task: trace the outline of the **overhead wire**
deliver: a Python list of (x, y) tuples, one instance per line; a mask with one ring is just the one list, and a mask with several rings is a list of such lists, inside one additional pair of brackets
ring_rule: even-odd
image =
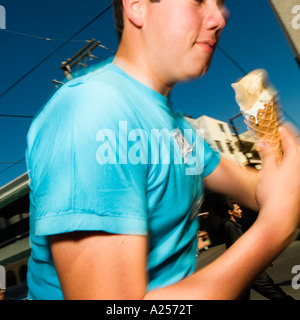
[(245, 75), (248, 73), (239, 65), (241, 64), (238, 64), (236, 60), (231, 57), (219, 44), (217, 47), (225, 57), (231, 61), (231, 63), (235, 65), (241, 72), (242, 73)]
[(0, 95), (0, 99), (2, 98), (8, 93), (22, 81), (39, 67), (60, 50), (68, 43), (72, 40), (78, 35), (103, 15), (112, 8), (112, 4), (107, 7), (94, 18), (91, 20), (89, 22), (76, 32), (68, 39), (55, 49), (38, 63), (28, 71), (10, 86), (3, 92)]
[(25, 161), (1, 161), (0, 164), (14, 164), (25, 163)]
[(17, 118), (34, 118), (34, 116), (28, 115), (12, 115), (0, 114), (0, 117), (4, 117)]
[(24, 157), (18, 161), (14, 162), (9, 166), (0, 171), (0, 175), (1, 174), (5, 172), (18, 164), (25, 163), (25, 157)]
[[(11, 33), (19, 35), (36, 39), (48, 41), (66, 41), (69, 39), (58, 39), (42, 36), (38, 35), (34, 35), (30, 33), (19, 32), (17, 31), (6, 29), (2, 30), (9, 33)], [(73, 42), (87, 42), (90, 40), (80, 40), (79, 40), (74, 39), (69, 41)]]
[[(47, 37), (43, 36), (35, 35), (28, 33), (20, 32), (7, 29), (4, 29), (3, 31), (19, 35), (37, 39), (42, 40), (49, 42), (53, 41), (62, 42), (69, 40), (67, 39), (59, 39)], [(75, 42), (86, 43), (90, 42), (90, 40), (86, 40), (74, 39), (69, 41), (70, 42)], [(109, 48), (101, 44), (99, 44), (98, 47), (100, 47), (106, 50), (109, 50)]]

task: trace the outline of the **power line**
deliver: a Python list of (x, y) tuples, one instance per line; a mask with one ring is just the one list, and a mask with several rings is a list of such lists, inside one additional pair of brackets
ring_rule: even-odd
[(25, 163), (25, 161), (1, 161), (0, 164), (14, 164)]
[(26, 115), (10, 115), (0, 114), (0, 117), (4, 117), (17, 118), (34, 118), (34, 116)]
[[(47, 37), (35, 35), (28, 33), (20, 32), (6, 29), (2, 30), (11, 33), (28, 37), (37, 39), (42, 40), (49, 42), (54, 41), (61, 42), (69, 40), (67, 39), (58, 39)], [(76, 42), (87, 43), (91, 41), (89, 40), (81, 40), (77, 39), (79, 40), (71, 40), (68, 42)], [(106, 50), (109, 50), (109, 48), (99, 43), (98, 46), (99, 47)]]
[[(19, 35), (36, 39), (48, 41), (59, 41), (64, 42), (62, 41), (66, 41), (69, 39), (58, 39), (42, 36), (38, 35), (34, 35), (30, 33), (19, 32), (17, 31), (6, 29), (3, 30), (3, 31)], [(88, 42), (88, 40), (70, 40), (73, 42)]]
[(25, 157), (24, 157), (18, 161), (15, 162), (11, 164), (11, 165), (0, 171), (0, 175), (1, 174), (10, 169), (18, 164), (24, 163)]
[(240, 70), (245, 76), (247, 73), (232, 57), (219, 45), (217, 47), (222, 53), (224, 55)]
[(0, 99), (2, 98), (16, 86), (28, 76), (45, 62), (68, 43), (72, 40), (79, 34), (88, 27), (99, 18), (109, 10), (113, 7), (110, 5), (105, 9), (89, 22), (74, 34), (71, 37), (65, 41), (48, 55), (43, 59), (36, 65), (27, 72), (20, 78), (15, 82), (0, 95)]

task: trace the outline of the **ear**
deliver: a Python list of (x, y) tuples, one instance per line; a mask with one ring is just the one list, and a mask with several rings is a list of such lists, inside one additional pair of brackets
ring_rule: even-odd
[(143, 16), (144, 10), (143, 11), (144, 4), (144, 0), (123, 0), (123, 4), (125, 17), (127, 17), (129, 21), (135, 25), (137, 27), (142, 27), (144, 22)]

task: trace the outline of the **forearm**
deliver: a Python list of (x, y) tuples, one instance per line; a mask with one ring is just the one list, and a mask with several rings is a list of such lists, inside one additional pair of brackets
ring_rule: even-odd
[[(147, 299), (165, 299), (218, 300), (227, 300), (236, 299), (242, 295), (245, 290), (250, 287), (255, 278), (285, 249), (290, 242), (293, 231), (293, 226), (288, 226), (278, 227), (274, 220), (270, 222), (259, 220), (223, 254), (209, 265), (198, 271), (189, 277), (175, 284), (168, 287), (150, 292), (144, 297)], [(274, 229), (280, 234), (274, 237)]]

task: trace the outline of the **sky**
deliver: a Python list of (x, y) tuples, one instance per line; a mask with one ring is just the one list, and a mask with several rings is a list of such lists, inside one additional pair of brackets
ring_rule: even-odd
[[(3, 117), (3, 115), (35, 116), (54, 93), (58, 90), (52, 80), (65, 81), (63, 73), (60, 69), (61, 63), (72, 56), (86, 44), (86, 40), (97, 39), (108, 49), (99, 47), (92, 52), (99, 58), (87, 63), (91, 65), (105, 59), (114, 54), (117, 48), (118, 42), (114, 28), (111, 9), (104, 14), (39, 66), (3, 96), (4, 92), (61, 45), (111, 4), (110, 0), (0, 0), (0, 4), (6, 8), (6, 29), (0, 31), (0, 187), (27, 171), (24, 161), (26, 146), (26, 137), (32, 118)], [(300, 118), (300, 71), (289, 45), (271, 9), (267, 0), (255, 0), (249, 1), (227, 0), (226, 4), (231, 14), (216, 51), (209, 71), (204, 77), (192, 82), (179, 84), (172, 90), (171, 97), (174, 108), (195, 118), (205, 115), (227, 122), (231, 118), (239, 114), (239, 109), (235, 101), (234, 93), (231, 84), (244, 75), (241, 69), (247, 73), (258, 68), (266, 69), (273, 84), (279, 92), (281, 104), (287, 119), (299, 128)], [(241, 116), (234, 121), (240, 133), (246, 130)]]

